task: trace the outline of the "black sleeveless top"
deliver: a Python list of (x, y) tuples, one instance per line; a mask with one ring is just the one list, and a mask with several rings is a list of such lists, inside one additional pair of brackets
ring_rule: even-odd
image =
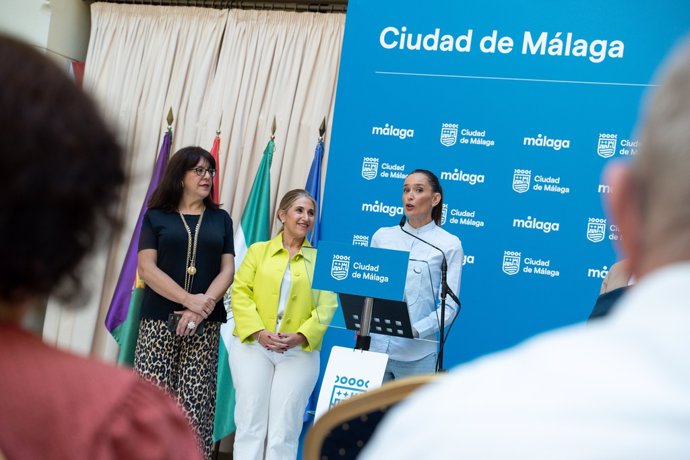
[[(157, 266), (179, 285), (184, 287), (188, 241), (188, 236), (179, 214), (158, 209), (148, 209), (143, 220), (138, 249), (157, 249)], [(221, 259), (222, 254), (234, 254), (232, 220), (226, 211), (205, 209), (197, 243), (196, 264), (197, 272), (194, 276), (190, 292), (194, 294), (205, 292), (220, 271)], [(141, 305), (141, 318), (165, 320), (171, 312), (183, 309), (182, 305), (169, 300), (153, 291), (150, 287), (146, 286)], [(220, 298), (207, 321), (226, 322), (226, 312)], [(185, 215), (184, 217), (192, 233), (192, 242), (199, 215)]]

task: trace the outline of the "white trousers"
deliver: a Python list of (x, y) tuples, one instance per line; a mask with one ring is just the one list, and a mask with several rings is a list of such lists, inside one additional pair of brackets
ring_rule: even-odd
[(234, 418), (237, 426), (232, 457), (241, 460), (295, 460), (297, 455), (298, 442), (303, 424), (303, 416), (310, 395), (317, 381), (319, 370), (319, 351), (307, 352), (298, 347), (293, 348), (282, 354), (269, 351), (256, 342), (243, 343), (235, 336), (229, 351), (231, 370), (236, 392), (236, 404)]

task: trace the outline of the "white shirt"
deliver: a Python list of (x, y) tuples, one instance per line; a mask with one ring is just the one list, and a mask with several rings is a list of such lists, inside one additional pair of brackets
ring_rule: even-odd
[(471, 459), (690, 459), (690, 262), (661, 269), (645, 277), (625, 295), (611, 315), (596, 322), (544, 334), (508, 351), (484, 358), (459, 368), (421, 391), (389, 414), (361, 458), (434, 459), (466, 458)]
[[(409, 339), (371, 333), (370, 351), (387, 353), (391, 359), (402, 361), (413, 361), (418, 360), (436, 351), (438, 344), (437, 334), (440, 329), (441, 252), (409, 235), (405, 234), (399, 226), (380, 228), (372, 237), (371, 247), (410, 251), (405, 290), (405, 300), (408, 304), (412, 325), (419, 334), (419, 339)], [(447, 262), (447, 282), (453, 292), (459, 297), (463, 252), (459, 238), (438, 227), (433, 221), (417, 230), (405, 222), (404, 229), (444, 251)], [(457, 313), (457, 304), (447, 295), (444, 325), (448, 326)]]
[(277, 313), (276, 326), (274, 332), (278, 331), (282, 322), (288, 300), (289, 295), (291, 286), (291, 277), (290, 264), (288, 263), (281, 282), (278, 311)]

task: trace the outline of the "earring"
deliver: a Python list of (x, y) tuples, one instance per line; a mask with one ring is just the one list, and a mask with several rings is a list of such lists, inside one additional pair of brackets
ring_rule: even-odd
[(179, 182), (181, 183), (181, 187), (184, 188), (184, 181)]

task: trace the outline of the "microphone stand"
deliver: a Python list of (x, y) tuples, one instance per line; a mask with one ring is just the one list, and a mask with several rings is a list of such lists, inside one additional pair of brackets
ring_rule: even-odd
[(444, 253), (443, 255), (441, 269), (441, 308), (440, 331), (440, 339), (437, 372), (444, 372), (443, 365), (443, 361), (445, 341), (445, 319), (446, 297), (448, 294), (455, 301), (458, 306), (458, 314), (460, 310), (460, 301), (450, 288), (447, 282), (447, 261)]
[(444, 372), (443, 365), (443, 360), (445, 341), (445, 321), (446, 299), (448, 295), (455, 301), (458, 306), (458, 314), (460, 310), (460, 301), (450, 288), (447, 282), (447, 260), (443, 250), (423, 239), (405, 230), (404, 225), (406, 221), (406, 217), (404, 214), (399, 224), (401, 230), (405, 233), (435, 249), (439, 251), (442, 255), (441, 272), (441, 312), (439, 338), (439, 350), (436, 371), (439, 372)]
[(366, 351), (369, 350), (371, 341), (370, 328), (373, 306), (373, 297), (365, 297), (363, 303), (360, 330), (356, 337), (356, 342), (355, 349)]

